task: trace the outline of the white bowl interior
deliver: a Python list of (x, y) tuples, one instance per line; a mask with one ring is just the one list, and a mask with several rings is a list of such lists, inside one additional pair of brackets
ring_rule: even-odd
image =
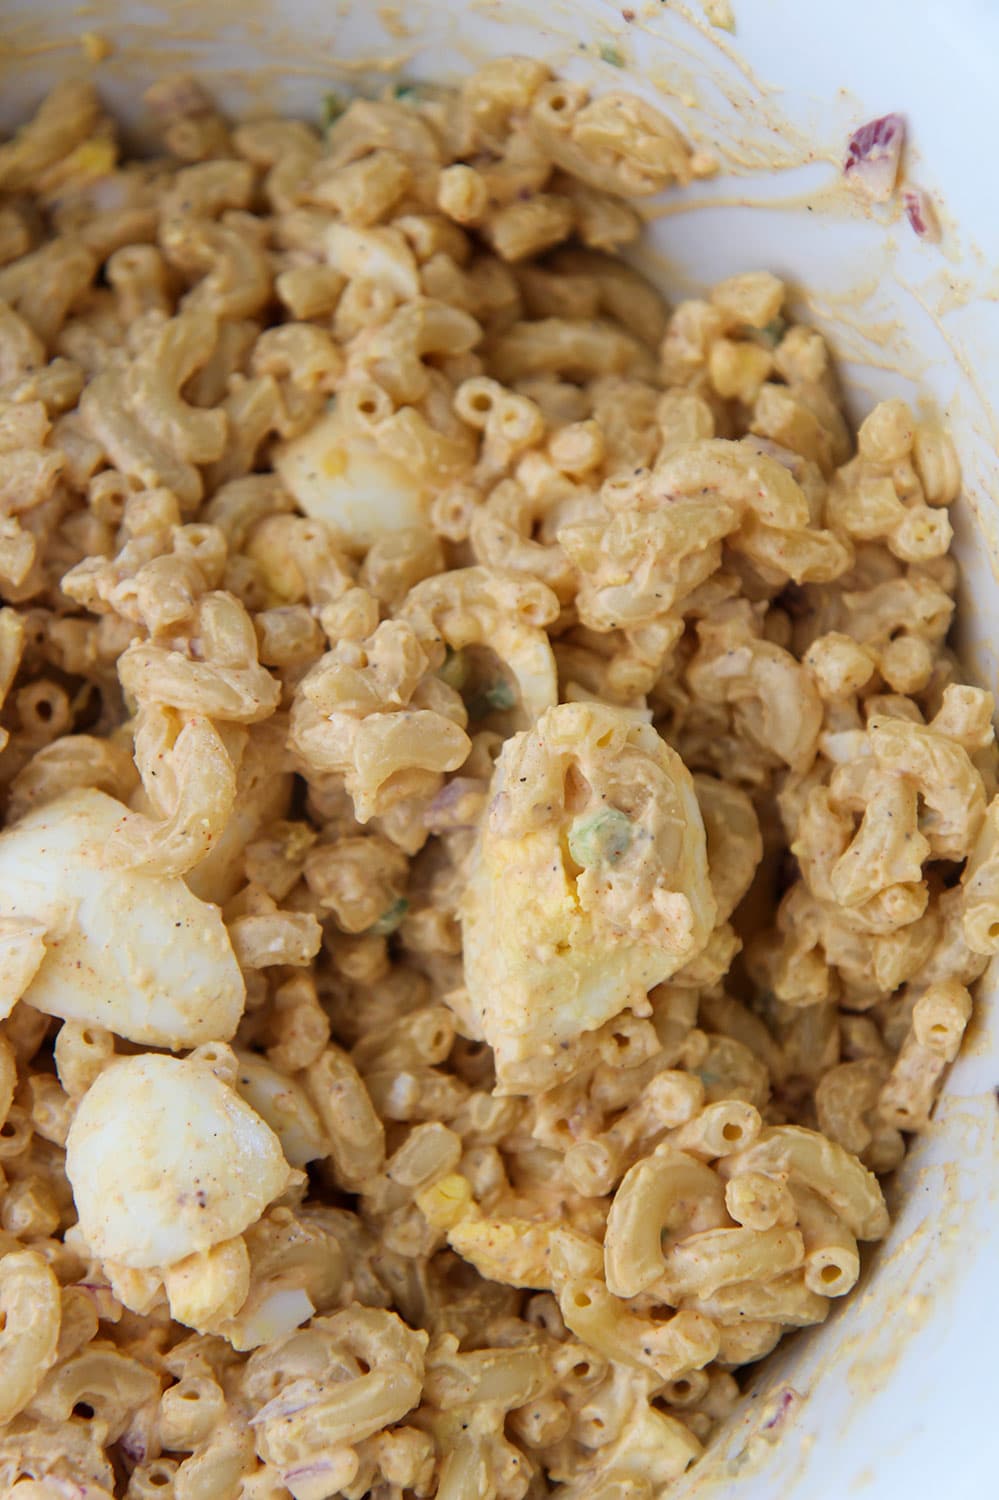
[[(901, 395), (946, 417), (961, 452), (966, 491), (954, 515), (963, 570), (961, 644), (971, 672), (986, 686), (996, 685), (999, 597), (996, 581), (999, 425), (988, 394), (999, 382), (999, 214), (988, 147), (999, 129), (999, 8), (981, 0), (840, 0), (836, 6), (789, 0), (733, 0), (735, 34), (711, 27), (698, 0), (635, 0), (631, 11), (599, 0), (529, 6), (496, 0), (409, 0), (406, 6), (255, 0), (233, 10), (212, 0), (79, 8), (73, 0), (6, 0), (0, 128), (15, 125), (59, 77), (92, 71), (107, 100), (133, 124), (141, 121), (140, 92), (153, 78), (178, 69), (197, 71), (235, 113), (279, 110), (314, 119), (329, 88), (361, 90), (396, 74), (449, 82), (491, 55), (528, 52), (602, 91), (627, 87), (661, 106), (722, 161), (720, 175), (652, 206), (647, 243), (636, 258), (668, 292), (679, 296), (740, 269), (770, 268), (793, 284), (801, 311), (825, 333), (837, 353), (856, 416), (884, 395)], [(999, 1129), (999, 1011), (987, 982), (963, 1054), (952, 1072), (931, 1133), (916, 1144), (890, 1191), (898, 1217), (855, 1294), (824, 1325), (792, 1340), (764, 1365), (724, 1436), (675, 1492), (686, 1496), (716, 1494), (718, 1481), (738, 1482), (738, 1500), (815, 1500), (856, 1494), (872, 1500), (937, 1496), (945, 1487), (969, 1500), (993, 1494), (999, 1435), (991, 1408), (995, 1289), (989, 1239), (999, 1233), (999, 1188), (993, 1168)], [(945, 231), (939, 247), (919, 241), (898, 212), (869, 211), (844, 191), (838, 171), (848, 133), (862, 121), (893, 109), (908, 117), (907, 175), (934, 195)], [(115, 47), (97, 68), (86, 62), (79, 38), (86, 30), (103, 33)], [(781, 1424), (766, 1426), (776, 1398), (789, 1386), (796, 1394)]]

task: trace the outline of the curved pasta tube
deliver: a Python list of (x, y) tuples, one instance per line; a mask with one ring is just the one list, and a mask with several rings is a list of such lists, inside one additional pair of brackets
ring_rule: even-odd
[(567, 602), (572, 598), (576, 583), (575, 569), (559, 542), (544, 543), (534, 539), (533, 531), (550, 509), (550, 502), (546, 496), (532, 496), (517, 482), (509, 480), (496, 485), (483, 505), (472, 513), (470, 539), (476, 558), (487, 566), (506, 568), (528, 578), (535, 578), (550, 588), (559, 600)]
[(985, 794), (981, 777), (964, 748), (928, 727), (895, 718), (877, 716), (871, 719), (868, 729), (873, 755), (881, 767), (908, 777), (915, 783), (929, 810), (922, 824), (933, 852), (939, 858), (962, 859), (970, 852), (981, 826), (985, 812)]
[(660, 1279), (664, 1271), (663, 1234), (720, 1228), (728, 1221), (722, 1180), (712, 1169), (666, 1144), (628, 1170), (615, 1195), (608, 1218), (604, 1249), (606, 1281), (611, 1292), (620, 1297), (635, 1297)]
[(335, 167), (346, 166), (380, 148), (393, 149), (412, 162), (437, 166), (441, 159), (441, 146), (432, 128), (415, 112), (401, 103), (391, 100), (354, 99), (331, 127), (327, 140), (329, 160)]
[[(240, 488), (252, 481), (236, 481), (217, 493), (207, 508), (206, 515), (230, 496), (234, 509), (232, 545), (244, 550), (256, 565), (270, 597), (268, 602), (277, 606), (305, 601), (316, 608), (332, 604), (348, 595), (353, 585), (352, 575), (336, 544), (334, 533), (323, 522), (299, 516), (275, 513), (276, 497), (271, 493), (247, 493), (245, 498), (246, 518), (239, 514)], [(220, 514), (218, 523), (229, 529)], [(378, 623), (376, 615), (371, 630)]]
[(689, 147), (675, 126), (657, 110), (632, 95), (613, 93), (590, 100), (582, 88), (555, 80), (538, 88), (530, 106), (529, 129), (537, 142), (561, 169), (595, 189), (604, 189), (619, 196), (636, 196), (657, 193), (674, 182), (688, 183), (694, 174), (694, 160)]
[(162, 248), (168, 260), (186, 274), (203, 274), (183, 300), (184, 310), (225, 319), (249, 318), (260, 312), (270, 298), (272, 279), (267, 253), (255, 234), (259, 221), (237, 213), (223, 222), (188, 217), (169, 220), (163, 224), (160, 237)]
[(316, 420), (343, 371), (343, 357), (330, 335), (311, 323), (286, 323), (265, 331), (256, 342), (251, 359), (251, 372), (258, 377), (272, 376), (278, 384), (284, 416), (277, 424), (281, 438), (291, 438), (303, 432)]
[(929, 841), (918, 831), (917, 787), (904, 777), (888, 773), (873, 779), (859, 829), (846, 849), (832, 865), (829, 882), (834, 899), (843, 906), (854, 907), (886, 893), (894, 886), (915, 884), (922, 880), (922, 865), (931, 853)]
[(808, 526), (810, 517), (807, 499), (788, 469), (777, 460), (731, 440), (711, 438), (695, 442), (670, 452), (653, 470), (652, 481), (656, 492), (665, 496), (693, 498), (706, 492), (717, 494), (740, 513), (749, 511), (762, 523), (785, 530), (799, 530)]
[(576, 1190), (584, 1196), (603, 1196), (611, 1192), (626, 1170), (669, 1129), (683, 1126), (697, 1113), (704, 1101), (704, 1086), (699, 1077), (681, 1070), (667, 1069), (653, 1076), (632, 1105), (616, 1117), (608, 1129), (596, 1137), (573, 1144), (565, 1154), (566, 1173)]
[(819, 1080), (815, 1089), (815, 1105), (819, 1127), (823, 1134), (857, 1156), (862, 1155), (872, 1143), (873, 1133), (869, 1118), (876, 1106), (880, 1090), (888, 1075), (888, 1063), (881, 1057), (864, 1057), (841, 1063), (829, 1069)]
[(189, 404), (179, 392), (193, 373), (208, 361), (214, 349), (218, 335), (217, 324), (213, 316), (188, 312), (167, 321), (138, 354), (130, 370), (131, 400), (141, 412), (143, 422), (153, 438), (171, 448), (181, 459), (196, 464), (212, 462), (220, 458), (226, 444), (227, 424), (224, 412), (217, 409), (204, 410)]
[[(244, 881), (244, 858), (246, 847), (265, 825), (286, 815), (292, 793), (293, 779), (289, 768), (284, 770), (287, 728), (281, 719), (276, 717), (252, 728), (236, 768), (236, 784), (231, 813), (219, 836), (213, 838), (210, 849), (186, 875), (186, 882), (190, 890), (202, 900), (225, 904)], [(221, 742), (233, 761), (237, 759), (230, 728)]]
[(761, 1359), (773, 1351), (786, 1330), (780, 1322), (755, 1319), (746, 1319), (739, 1322), (719, 1325), (720, 1346), (717, 1363), (724, 1368), (735, 1368)]
[(65, 322), (71, 307), (91, 285), (99, 263), (93, 250), (76, 237), (63, 236), (51, 240), (0, 269), (0, 299), (13, 305), (31, 328), (46, 344), (54, 341)]
[(614, 1438), (598, 1447), (591, 1472), (586, 1472), (565, 1490), (565, 1500), (620, 1500), (621, 1495), (649, 1500), (653, 1496), (664, 1495), (703, 1451), (701, 1444), (688, 1425), (649, 1404), (647, 1377), (628, 1370), (628, 1381), (615, 1378), (610, 1415), (616, 1429)]
[(828, 1298), (811, 1290), (806, 1285), (803, 1271), (799, 1269), (776, 1277), (768, 1281), (744, 1281), (720, 1287), (714, 1294), (688, 1297), (684, 1302), (684, 1308), (698, 1311), (716, 1321), (722, 1330), (746, 1322), (774, 1322), (791, 1327), (802, 1327), (823, 1322), (828, 1315), (830, 1306)]
[(500, 149), (511, 134), (511, 127), (516, 116), (528, 108), (539, 90), (551, 77), (549, 69), (540, 61), (524, 56), (489, 59), (463, 79), (461, 85), (461, 118), (463, 127), (476, 145)]
[(483, 335), (481, 327), (472, 316), (448, 304), (430, 299), (420, 299), (398, 309), (383, 327), (375, 331), (364, 351), (364, 357), (373, 377), (398, 404), (417, 402), (425, 396), (429, 388), (429, 372), (423, 361), (427, 355), (445, 356), (463, 354), (474, 348)]
[(360, 646), (347, 637), (313, 667), (298, 686), (292, 706), (290, 744), (309, 768), (341, 773), (360, 822), (388, 811), (409, 796), (433, 794), (440, 789), (442, 772), (456, 770), (467, 757), (471, 744), (464, 730), (467, 714), (459, 695), (431, 671), (443, 658), (439, 636), (423, 645), (408, 622), (384, 620)]
[(556, 596), (541, 582), (505, 570), (474, 566), (427, 579), (412, 588), (400, 612), (422, 639), (441, 639), (456, 652), (474, 644), (492, 649), (511, 672), (518, 688), (522, 727), (533, 722), (558, 702), (556, 662), (545, 628), (558, 617), (560, 607)]
[(465, 980), (476, 1021), (495, 1051), (499, 1086), (514, 1093), (543, 1061), (554, 1076), (575, 1066), (570, 1045), (630, 1006), (645, 1009), (647, 991), (681, 967), (705, 945), (716, 913), (708, 880), (703, 825), (688, 771), (652, 728), (620, 709), (582, 703), (562, 705), (545, 713), (533, 730), (508, 740), (496, 765), (491, 809), (482, 826), (463, 901)]
[(305, 1072), (303, 1080), (305, 1089), (315, 1108), (327, 1137), (336, 1174), (343, 1187), (349, 1191), (356, 1191), (383, 1169), (385, 1152), (385, 1136), (384, 1127), (373, 1106), (369, 1093), (352, 1060), (339, 1047), (331, 1046)]
[(741, 442), (711, 437), (673, 450), (656, 465), (651, 479), (656, 492), (670, 496), (693, 498), (708, 491), (737, 509), (744, 522), (733, 539), (733, 545), (794, 582), (827, 581), (839, 576), (850, 564), (852, 554), (838, 537), (812, 527), (808, 501), (798, 482), (780, 461)]
[(31, 1250), (16, 1250), (0, 1256), (0, 1416), (0, 1425), (9, 1422), (28, 1405), (55, 1359), (61, 1320), (59, 1283), (42, 1256)]
[(709, 703), (731, 704), (736, 719), (751, 740), (795, 770), (805, 771), (814, 759), (823, 716), (821, 699), (809, 673), (790, 652), (754, 634), (754, 623), (746, 603), (737, 603), (718, 610), (698, 625), (699, 647), (688, 668), (687, 679), (695, 694)]
[(60, 161), (90, 136), (99, 120), (100, 103), (92, 84), (79, 79), (66, 79), (48, 93), (31, 119), (0, 150), (0, 184), (6, 193), (33, 188), (38, 176), (55, 163)]
[(505, 1420), (510, 1413), (538, 1400), (546, 1386), (546, 1364), (536, 1349), (479, 1349), (466, 1353), (457, 1352), (458, 1340), (446, 1333), (429, 1353), (425, 1389), (424, 1422), (443, 1458), (436, 1494), (442, 1500), (462, 1500), (466, 1496), (493, 1493), (502, 1474), (519, 1475), (524, 1469), (521, 1454), (504, 1433)]
[(164, 221), (195, 217), (215, 218), (227, 209), (245, 209), (250, 206), (255, 184), (255, 174), (250, 161), (236, 161), (231, 159), (201, 161), (178, 171), (170, 181), (170, 185), (163, 194), (160, 213)]
[(156, 1398), (160, 1392), (160, 1380), (149, 1368), (121, 1351), (108, 1348), (85, 1347), (82, 1351), (62, 1363), (45, 1378), (31, 1402), (30, 1411), (33, 1416), (52, 1423), (68, 1422), (77, 1403), (85, 1403), (92, 1408), (96, 1418), (107, 1427), (107, 1444), (115, 1442), (121, 1436), (133, 1411)]
[(716, 1159), (746, 1148), (757, 1138), (762, 1127), (762, 1120), (758, 1110), (749, 1103), (734, 1097), (706, 1105), (696, 1116), (670, 1133), (670, 1142), (675, 1148), (700, 1159)]
[[(14, 1448), (15, 1472), (50, 1476), (40, 1481), (18, 1480), (18, 1486), (22, 1483), (30, 1485), (29, 1496), (34, 1492), (34, 1500), (104, 1500), (117, 1489), (113, 1463), (100, 1444), (100, 1425), (77, 1419), (56, 1429), (46, 1423), (34, 1422), (23, 1413), (6, 1427), (1, 1439), (6, 1465)], [(52, 1472), (73, 1475), (74, 1479), (57, 1481), (56, 1497), (52, 1493)], [(107, 1310), (113, 1314), (113, 1306), (108, 1299)], [(83, 1475), (88, 1476), (85, 1485), (79, 1477)]]
[(25, 320), (3, 299), (0, 291), (0, 382), (5, 388), (45, 365), (45, 345)]
[(164, 1391), (158, 1403), (157, 1417), (160, 1439), (166, 1449), (173, 1452), (191, 1452), (203, 1443), (225, 1413), (225, 1399), (222, 1389), (210, 1375), (184, 1372), (176, 1384)]
[(437, 1350), (426, 1375), (425, 1394), (430, 1401), (444, 1409), (473, 1404), (488, 1403), (506, 1411), (523, 1405), (544, 1390), (548, 1374), (546, 1357), (540, 1350), (529, 1346), (493, 1349), (487, 1348), (460, 1353), (448, 1351), (446, 1343), (454, 1346), (457, 1342), (449, 1337), (442, 1349)]
[(801, 1266), (804, 1256), (802, 1236), (797, 1228), (776, 1225), (760, 1231), (746, 1227), (724, 1227), (691, 1234), (667, 1247), (663, 1256), (663, 1273), (655, 1283), (655, 1293), (670, 1305), (679, 1305), (686, 1296), (711, 1296), (722, 1287), (747, 1281), (765, 1281), (796, 1270)]
[(181, 394), (181, 387), (194, 371), (208, 362), (216, 343), (217, 327), (215, 317), (186, 312), (163, 323), (143, 351), (124, 369), (102, 371), (85, 387), (78, 410), (86, 428), (123, 473), (147, 487), (163, 485), (175, 493), (182, 506), (193, 507), (203, 495), (204, 485), (196, 465), (219, 459), (227, 441), (227, 418), (222, 410), (207, 411), (189, 404)]
[(616, 324), (597, 320), (583, 322), (551, 317), (532, 322), (518, 322), (498, 336), (490, 346), (489, 369), (496, 379), (507, 386), (528, 376), (557, 374), (568, 379), (589, 380), (599, 376), (618, 373), (651, 374), (652, 359), (646, 347)]
[[(164, 876), (185, 875), (210, 852), (227, 828), (236, 799), (237, 773), (220, 737), (208, 717), (192, 716), (177, 732), (175, 716), (167, 710), (152, 706), (143, 710), (136, 732), (136, 758), (140, 761), (140, 741), (151, 736), (159, 748), (153, 773), (161, 777), (168, 771), (168, 780), (145, 780), (146, 791), (154, 793), (165, 816), (160, 822), (137, 813), (125, 818), (108, 843), (108, 859), (125, 867), (144, 867)], [(164, 805), (169, 780), (173, 781), (172, 806)]]
[(576, 603), (583, 623), (596, 631), (640, 627), (668, 615), (674, 606), (715, 571), (721, 562), (721, 544), (738, 523), (738, 510), (724, 501), (702, 496), (696, 501), (682, 499), (635, 509), (618, 510), (612, 507), (596, 518), (568, 523), (557, 532), (557, 540), (582, 577)]
[[(23, 618), (15, 609), (3, 608), (0, 612), (0, 707), (2, 707), (16, 675), (20, 662), (24, 645), (25, 630)], [(0, 729), (0, 752), (4, 749), (9, 741), (9, 730)]]
[(725, 1202), (729, 1214), (742, 1226), (758, 1230), (770, 1229), (778, 1225), (786, 1227), (793, 1226), (797, 1218), (795, 1203), (785, 1183), (758, 1172), (750, 1172), (730, 1179), (725, 1188)]
[(194, 635), (201, 644), (202, 659), (149, 642), (138, 642), (125, 649), (117, 664), (122, 687), (139, 702), (157, 702), (190, 713), (202, 713), (227, 722), (254, 723), (272, 715), (281, 698), (281, 685), (258, 661), (257, 639), (249, 616), (239, 600), (227, 592), (208, 593), (199, 601)]
[(839, 1297), (849, 1292), (857, 1282), (860, 1270), (860, 1259), (855, 1238), (839, 1217), (817, 1193), (799, 1183), (792, 1187), (804, 1249), (804, 1284), (811, 1292), (828, 1297)]
[(812, 528), (791, 531), (766, 524), (749, 515), (729, 543), (733, 549), (749, 558), (766, 577), (769, 573), (779, 579), (785, 577), (797, 583), (827, 583), (838, 579), (851, 565), (853, 554), (844, 540), (833, 533)]
[(655, 1322), (625, 1310), (600, 1280), (572, 1280), (559, 1289), (559, 1307), (566, 1325), (583, 1343), (616, 1362), (652, 1370), (661, 1381), (674, 1380), (692, 1370), (698, 1370), (715, 1358), (719, 1347), (718, 1331), (711, 1321), (698, 1313), (680, 1312), (667, 1322)]
[(874, 584), (870, 589), (845, 592), (842, 597), (843, 620), (854, 640), (882, 649), (898, 634), (915, 635), (931, 643), (941, 642), (947, 634), (955, 609), (954, 599), (931, 578), (920, 572), (906, 577), (894, 578)]
[(884, 1236), (889, 1226), (889, 1217), (881, 1189), (876, 1178), (854, 1155), (819, 1133), (800, 1126), (787, 1125), (767, 1128), (748, 1150), (724, 1159), (718, 1167), (724, 1177), (747, 1171), (789, 1174), (825, 1200), (857, 1239), (876, 1240)]
[[(10, 1500), (70, 1500), (71, 1495), (77, 1500), (115, 1500), (112, 1490), (91, 1482), (80, 1483), (74, 1480), (59, 1480), (50, 1475), (44, 1479), (19, 1478), (6, 1492)], [(170, 1461), (160, 1460), (157, 1469), (157, 1487), (161, 1484), (160, 1473), (172, 1471)], [(171, 1500), (172, 1492), (168, 1489), (160, 1491), (165, 1500)], [(142, 1469), (135, 1471), (142, 1474)]]
[[(313, 1321), (311, 1328), (322, 1336), (325, 1355), (311, 1379), (301, 1376), (258, 1410), (252, 1419), (259, 1455), (290, 1479), (298, 1467), (344, 1445), (351, 1447), (396, 1422), (419, 1402), (423, 1377), (423, 1353), (428, 1336), (410, 1330), (392, 1313), (355, 1304), (344, 1312)], [(279, 1360), (283, 1351), (280, 1344), (261, 1351), (260, 1375), (267, 1369), (268, 1355)], [(254, 1381), (256, 1354), (248, 1364), (248, 1380)]]
[(763, 853), (763, 843), (758, 819), (751, 800), (747, 794), (729, 783), (705, 774), (694, 774), (693, 782), (705, 827), (709, 876), (716, 903), (716, 925), (727, 921), (750, 887)]
[(175, 1495), (188, 1500), (209, 1500), (213, 1496), (238, 1494), (241, 1480), (256, 1468), (252, 1433), (247, 1426), (243, 1413), (227, 1408), (222, 1420), (218, 1422), (205, 1442), (179, 1465), (174, 1482)]

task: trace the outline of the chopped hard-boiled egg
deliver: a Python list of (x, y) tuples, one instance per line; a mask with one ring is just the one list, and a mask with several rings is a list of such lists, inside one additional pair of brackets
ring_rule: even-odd
[(32, 918), (18, 917), (0, 917), (0, 1020), (6, 1019), (30, 982), (44, 958), (44, 924)]
[(495, 1053), (499, 1089), (515, 1093), (548, 1068), (552, 1078), (570, 1069), (570, 1044), (630, 1007), (644, 1010), (648, 990), (674, 973), (703, 947), (713, 927), (715, 905), (708, 878), (704, 828), (689, 771), (653, 728), (621, 710), (591, 702), (552, 707), (531, 730), (508, 740), (497, 763), (491, 804), (475, 848), (463, 910), (465, 977), (474, 1016)]
[(329, 1145), (318, 1117), (302, 1085), (270, 1064), (267, 1060), (249, 1052), (240, 1051), (236, 1054), (239, 1065), (234, 1084), (239, 1094), (272, 1129), (280, 1140), (284, 1154), (291, 1165), (298, 1167), (329, 1154)]
[(365, 549), (387, 532), (424, 523), (430, 497), (425, 480), (383, 450), (353, 422), (349, 422), (334, 408), (305, 433), (278, 447), (273, 464), (287, 490), (306, 514), (334, 528), (352, 546)]
[(248, 1351), (277, 1341), (293, 1331), (309, 1319), (316, 1310), (306, 1291), (298, 1287), (278, 1287), (259, 1296), (252, 1290), (246, 1303), (237, 1316), (225, 1326), (225, 1335), (238, 1351)]
[(274, 1131), (203, 1060), (148, 1054), (117, 1061), (99, 1075), (78, 1108), (67, 1138), (66, 1168), (85, 1241), (97, 1256), (137, 1270), (168, 1266), (241, 1233), (287, 1188), (293, 1176)]
[(41, 807), (0, 835), (0, 908), (6, 915), (7, 944), (44, 943), (44, 954), (18, 996), (46, 1014), (103, 1027), (128, 1040), (177, 1050), (233, 1036), (243, 1011), (245, 986), (218, 908), (198, 899), (181, 879), (113, 865), (106, 854), (109, 841), (130, 814), (120, 802), (98, 790), (79, 788)]

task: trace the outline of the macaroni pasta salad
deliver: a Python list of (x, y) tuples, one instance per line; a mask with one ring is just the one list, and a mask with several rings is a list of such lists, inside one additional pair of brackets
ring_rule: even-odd
[(594, 98), (532, 59), (490, 62), (455, 90), (399, 85), (378, 99), (330, 100), (323, 127), (271, 117), (233, 125), (189, 78), (149, 90), (159, 151), (131, 160), (90, 84), (64, 82), (0, 155), (0, 1486), (16, 1500), (522, 1500), (653, 1500), (685, 1470), (738, 1400), (740, 1372), (854, 1288), (862, 1252), (890, 1223), (880, 1185), (929, 1118), (972, 1011), (970, 988), (999, 946), (999, 804), (990, 694), (966, 684), (947, 642), (957, 581), (948, 514), (961, 480), (948, 434), (892, 399), (850, 429), (824, 338), (790, 318), (781, 281), (754, 270), (671, 307), (621, 256), (643, 223), (631, 202), (712, 171), (663, 115), (626, 93)]

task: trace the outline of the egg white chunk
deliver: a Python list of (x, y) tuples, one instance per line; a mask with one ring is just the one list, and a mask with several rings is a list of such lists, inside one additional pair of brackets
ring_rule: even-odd
[(119, 1060), (100, 1074), (81, 1102), (67, 1137), (66, 1167), (85, 1241), (97, 1256), (137, 1270), (167, 1266), (242, 1233), (289, 1184), (292, 1174), (274, 1131), (204, 1061), (151, 1054)]
[(8, 919), (32, 925), (45, 950), (21, 997), (46, 1014), (102, 1026), (129, 1040), (175, 1050), (234, 1035), (245, 1001), (245, 986), (218, 908), (198, 899), (180, 877), (164, 877), (115, 866), (105, 855), (108, 842), (129, 811), (112, 797), (93, 789), (78, 789), (40, 807), (0, 836), (0, 909)]
[(286, 489), (306, 514), (331, 526), (352, 546), (366, 549), (385, 533), (424, 523), (429, 498), (424, 481), (396, 459), (381, 450), (375, 440), (350, 423), (334, 408), (302, 435), (278, 447), (273, 464)]

